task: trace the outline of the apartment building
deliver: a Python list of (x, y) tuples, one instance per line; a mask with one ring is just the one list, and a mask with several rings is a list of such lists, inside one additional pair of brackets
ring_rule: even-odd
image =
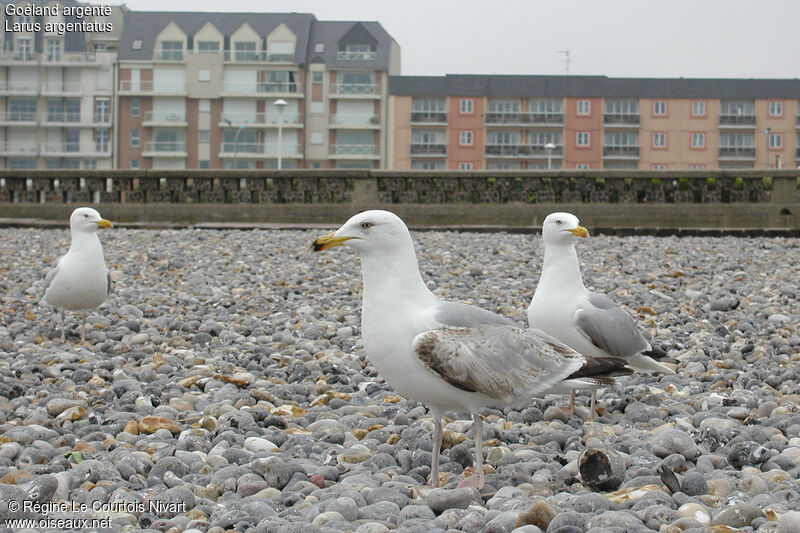
[[(108, 31), (88, 32), (83, 31), (57, 32), (58, 24), (81, 22), (76, 16), (64, 16), (61, 9), (49, 9), (48, 15), (14, 14), (7, 16), (4, 2), (0, 22), (3, 28), (0, 50), (0, 168), (112, 168), (113, 116), (113, 86), (115, 53), (109, 50), (119, 38), (118, 28), (122, 27), (120, 9), (113, 8), (110, 14), (91, 18), (94, 23)], [(35, 2), (37, 6), (75, 6), (84, 4), (65, 0), (61, 2)], [(20, 31), (7, 31), (16, 24)]]
[(119, 168), (386, 168), (386, 120), (388, 109), (388, 75), (400, 73), (399, 47), (377, 22), (318, 21), (308, 14), (153, 12), (127, 12), (118, 52), (118, 135), (117, 164)]
[(517, 76), (449, 75), (440, 77), (392, 76), (390, 82), (389, 166), (394, 169), (536, 169), (559, 168), (598, 169), (696, 169), (792, 167), (800, 165), (800, 79), (644, 79), (597, 76)]

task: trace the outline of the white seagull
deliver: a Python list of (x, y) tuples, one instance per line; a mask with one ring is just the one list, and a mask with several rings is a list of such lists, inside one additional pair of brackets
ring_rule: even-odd
[[(61, 309), (61, 319), (62, 323), (61, 340), (65, 340), (64, 310), (78, 311), (94, 309), (104, 302), (111, 289), (111, 281), (110, 274), (105, 265), (102, 247), (96, 231), (100, 228), (109, 228), (113, 225), (107, 220), (103, 219), (95, 209), (83, 207), (75, 210), (70, 218), (71, 243), (68, 252), (59, 258), (53, 268), (47, 273), (44, 284), (44, 298), (46, 302)], [(81, 333), (81, 342), (85, 341), (85, 332), (87, 312), (84, 312)]]
[[(529, 325), (545, 332), (582, 354), (597, 357), (620, 357), (626, 359), (631, 368), (648, 372), (656, 371), (674, 375), (674, 370), (648, 356), (652, 349), (637, 327), (631, 315), (618, 306), (606, 296), (586, 289), (583, 283), (575, 245), (578, 240), (588, 236), (588, 230), (579, 225), (579, 219), (570, 213), (556, 212), (546, 217), (543, 224), (542, 233), (545, 250), (543, 266), (538, 284), (527, 312)], [(590, 409), (590, 419), (594, 419), (596, 391), (593, 391)], [(574, 393), (573, 389), (569, 409), (574, 410)]]
[(362, 332), (366, 353), (375, 368), (397, 392), (410, 399), (424, 403), (430, 408), (434, 426), (431, 483), (436, 488), (439, 483), (439, 457), (442, 435), (441, 416), (447, 411), (472, 413), (476, 449), (475, 475), (464, 480), (458, 485), (482, 488), (484, 483), (481, 420), (476, 411), (481, 407), (493, 405), (517, 405), (539, 395), (551, 392), (565, 393), (576, 387), (589, 388), (608, 385), (614, 381), (602, 375), (624, 366), (624, 360), (611, 358), (599, 360), (586, 358), (542, 332), (514, 327), (510, 320), (492, 312), (465, 304), (442, 301), (429, 291), (420, 274), (414, 246), (407, 227), (399, 217), (390, 212), (374, 210), (356, 214), (336, 231), (315, 240), (312, 246), (316, 252), (344, 244), (360, 252), (363, 279)]

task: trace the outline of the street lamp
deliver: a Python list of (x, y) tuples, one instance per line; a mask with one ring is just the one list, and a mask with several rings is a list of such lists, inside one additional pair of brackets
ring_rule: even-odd
[(769, 144), (771, 129), (771, 127), (767, 127), (764, 131), (765, 137), (765, 143), (766, 149), (765, 158), (766, 162), (765, 164), (765, 168), (769, 168), (769, 156), (770, 158), (769, 149), (770, 148)]
[(553, 151), (556, 147), (553, 143), (549, 142), (545, 145), (545, 147), (547, 154), (547, 169), (550, 171), (552, 167), (551, 162), (552, 153)]
[[(245, 129), (245, 125), (241, 124), (238, 128), (234, 136), (234, 140), (233, 141), (234, 145), (234, 149), (233, 168), (236, 169), (237, 167), (238, 143), (238, 139), (241, 132)], [(230, 126), (232, 126), (230, 119), (224, 118), (224, 121)]]
[(278, 124), (278, 138), (277, 161), (277, 169), (280, 170), (282, 169), (282, 117), (285, 107), (289, 104), (283, 99), (277, 99), (273, 104), (278, 110), (279, 117)]

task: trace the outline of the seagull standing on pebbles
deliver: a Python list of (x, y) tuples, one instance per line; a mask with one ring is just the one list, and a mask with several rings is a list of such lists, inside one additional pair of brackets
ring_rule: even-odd
[(58, 259), (54, 267), (47, 273), (44, 284), (44, 298), (46, 302), (61, 309), (61, 320), (62, 324), (61, 341), (65, 340), (64, 310), (77, 311), (84, 311), (81, 332), (81, 342), (85, 341), (85, 332), (88, 310), (96, 308), (104, 302), (111, 289), (111, 281), (110, 274), (105, 265), (102, 247), (96, 231), (100, 228), (111, 228), (111, 222), (102, 218), (95, 209), (84, 207), (75, 210), (70, 218), (71, 243), (68, 252)]
[(376, 369), (397, 392), (430, 408), (434, 426), (431, 480), (433, 488), (439, 485), (439, 457), (443, 432), (440, 418), (447, 411), (472, 413), (476, 455), (473, 476), (464, 479), (459, 485), (481, 489), (484, 484), (481, 417), (475, 412), (482, 407), (493, 405), (517, 405), (547, 392), (567, 392), (575, 387), (590, 388), (613, 383), (602, 374), (621, 368), (625, 362), (620, 359), (597, 360), (585, 357), (542, 332), (514, 327), (509, 319), (489, 311), (465, 304), (442, 301), (429, 290), (421, 277), (412, 239), (406, 226), (400, 218), (390, 212), (373, 210), (357, 214), (336, 231), (315, 240), (312, 246), (316, 252), (343, 245), (360, 251), (363, 278), (362, 331), (366, 354)]
[[(545, 250), (543, 266), (537, 288), (527, 311), (529, 326), (542, 330), (582, 354), (597, 357), (618, 357), (626, 359), (631, 368), (648, 372), (656, 371), (668, 374), (675, 374), (674, 370), (648, 356), (657, 355), (638, 329), (631, 315), (625, 311), (604, 295), (587, 290), (584, 286), (575, 245), (578, 240), (588, 236), (588, 230), (580, 225), (577, 217), (568, 213), (559, 212), (548, 215), (543, 222), (542, 233)], [(594, 420), (596, 391), (592, 392), (589, 419)], [(575, 395), (573, 390), (568, 410), (574, 412)]]

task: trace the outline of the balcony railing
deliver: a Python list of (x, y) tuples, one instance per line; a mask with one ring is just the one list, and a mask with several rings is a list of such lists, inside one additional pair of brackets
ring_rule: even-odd
[(753, 114), (719, 114), (719, 126), (755, 127), (756, 123), (756, 116)]
[(0, 52), (0, 61), (9, 62), (20, 62), (25, 63), (30, 62), (34, 62), (38, 61), (39, 54), (35, 52), (27, 52), (16, 50), (18, 51), (6, 51)]
[(721, 146), (719, 149), (719, 158), (750, 159), (755, 159), (755, 146), (741, 146), (727, 147)]
[(559, 125), (563, 124), (563, 113), (550, 112), (486, 112), (486, 124), (546, 124)]
[(410, 150), (411, 155), (447, 155), (447, 145), (444, 143), (411, 143)]
[(152, 141), (144, 143), (144, 152), (159, 153), (186, 154), (186, 143), (182, 141), (179, 142), (175, 141), (172, 142), (168, 141)]
[(71, 154), (87, 154), (101, 156), (110, 156), (110, 144), (101, 144), (93, 143), (89, 146), (82, 147), (79, 142), (61, 142), (59, 143), (47, 143), (42, 146), (42, 155), (48, 155)]
[(233, 94), (249, 94), (260, 93), (265, 94), (286, 93), (290, 94), (298, 92), (298, 84), (294, 82), (245, 82), (223, 81), (222, 92)]
[(261, 125), (266, 126), (276, 126), (280, 123), (285, 124), (297, 124), (301, 121), (298, 113), (283, 113), (282, 115), (277, 113), (226, 113), (221, 115), (220, 123), (223, 127), (228, 126), (250, 125), (257, 126)]
[(351, 115), (347, 114), (345, 115), (337, 114), (330, 117), (330, 122), (332, 125), (357, 127), (362, 126), (376, 126), (380, 125), (380, 116), (371, 114), (359, 115)]
[(10, 93), (33, 94), (37, 94), (39, 86), (38, 83), (34, 82), (8, 81), (0, 82), (0, 93)]
[(378, 94), (378, 85), (370, 83), (340, 83), (333, 85), (333, 94), (340, 95), (374, 95)]
[(336, 144), (331, 147), (331, 153), (334, 155), (357, 156), (374, 156), (378, 155), (378, 146), (371, 144)]
[(337, 60), (342, 61), (372, 61), (376, 59), (377, 55), (376, 51), (341, 51), (341, 50), (337, 52)]
[(159, 81), (143, 80), (136, 82), (129, 80), (120, 80), (120, 91), (124, 92), (139, 93), (179, 94), (184, 94), (186, 91), (186, 83), (183, 81)]
[(411, 123), (447, 123), (447, 113), (438, 111), (411, 111)]
[[(237, 143), (231, 142), (223, 142), (221, 146), (220, 157), (245, 157), (256, 155), (270, 157), (278, 157), (278, 143), (247, 143), (241, 142)], [(293, 143), (281, 143), (281, 157), (297, 157), (300, 153), (300, 148), (299, 144)]]
[(640, 113), (604, 113), (603, 120), (604, 125), (633, 126), (638, 126), (640, 122)]
[(13, 123), (37, 123), (37, 113), (34, 111), (29, 112), (27, 111), (10, 111), (12, 112), (0, 113), (0, 122)]
[(485, 155), (490, 156), (519, 156), (530, 155), (529, 146), (520, 144), (503, 144), (487, 143), (485, 146)]
[(4, 143), (0, 143), (0, 152), (4, 155), (13, 156), (17, 155), (24, 156), (36, 155), (38, 151), (38, 146), (34, 144), (27, 144), (11, 142), (6, 142)]
[(294, 54), (288, 53), (278, 53), (261, 50), (224, 50), (224, 60), (228, 62), (294, 62)]
[(548, 150), (545, 144), (531, 144), (527, 146), (530, 154), (536, 156), (548, 156), (559, 157), (563, 155), (563, 145), (556, 145), (552, 148)]
[(173, 124), (186, 122), (186, 114), (182, 112), (161, 112), (149, 111), (144, 113), (144, 122), (149, 122), (168, 123)]
[(66, 123), (71, 124), (80, 123), (81, 119), (80, 112), (62, 112), (60, 113), (49, 113), (45, 114), (44, 119), (44, 124), (53, 123)]
[(639, 157), (639, 146), (623, 145), (605, 145), (603, 148), (603, 157)]
[(184, 50), (180, 49), (155, 49), (154, 52), (154, 60), (167, 61), (184, 61)]
[(67, 94), (81, 94), (81, 84), (78, 82), (45, 82), (42, 86), (42, 93), (46, 95)]

